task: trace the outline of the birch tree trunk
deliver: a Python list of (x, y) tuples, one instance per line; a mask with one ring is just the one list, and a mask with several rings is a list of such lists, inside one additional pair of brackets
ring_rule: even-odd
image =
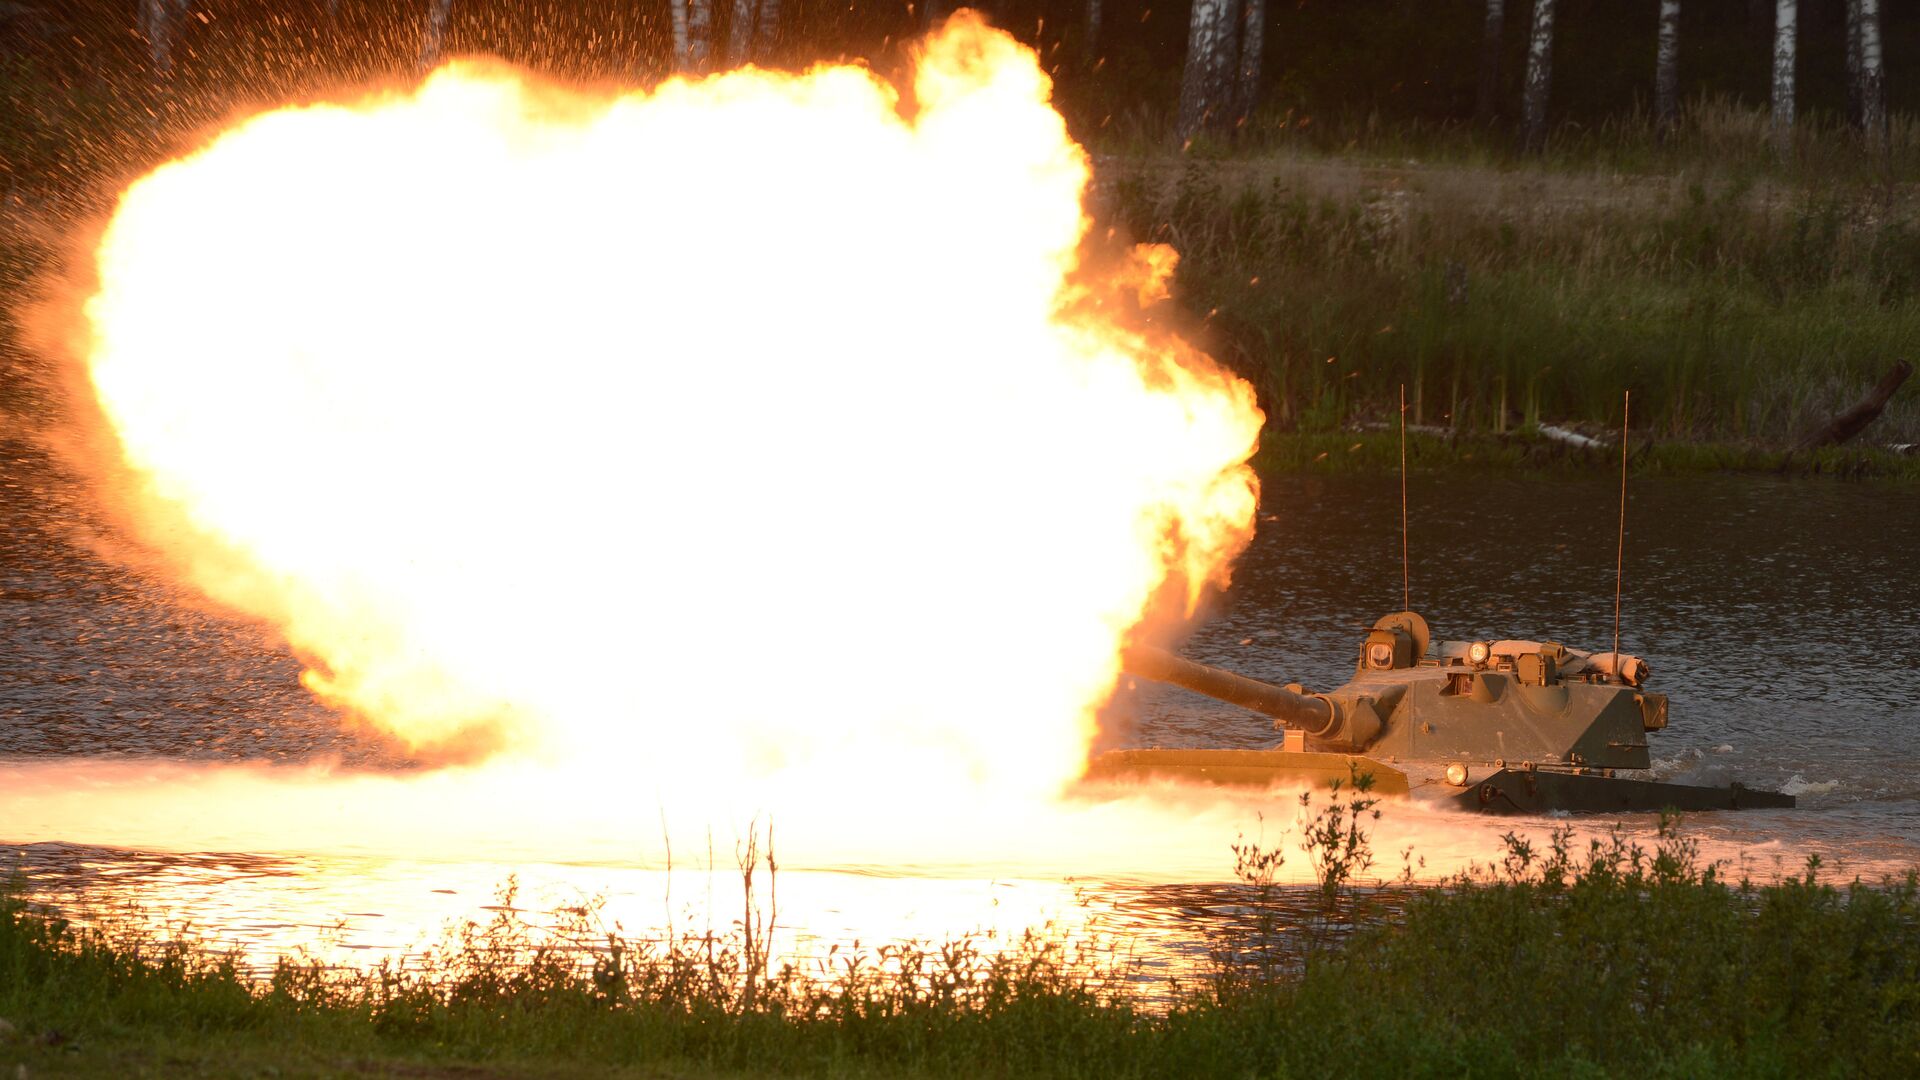
[(1658, 25), (1655, 88), (1655, 117), (1658, 128), (1663, 132), (1669, 132), (1677, 126), (1679, 115), (1678, 88), (1678, 67), (1680, 0), (1661, 0)]
[(1796, 44), (1797, 40), (1797, 0), (1777, 0), (1775, 22), (1772, 97), (1772, 129), (1777, 151), (1783, 154), (1790, 150), (1794, 113)]
[(147, 41), (151, 66), (155, 77), (164, 81), (170, 76), (172, 33), (176, 16), (185, 14), (191, 0), (140, 0), (137, 15), (139, 29)]
[(754, 58), (764, 60), (770, 55), (777, 42), (781, 4), (780, 0), (759, 0), (754, 51)]
[(1525, 148), (1535, 152), (1545, 147), (1547, 129), (1547, 111), (1551, 79), (1554, 0), (1534, 0), (1523, 101), (1522, 135)]
[(688, 0), (688, 36), (687, 69), (697, 73), (704, 73), (708, 65), (711, 51), (712, 33), (712, 0)]
[(1859, 106), (1859, 126), (1867, 145), (1877, 150), (1884, 149), (1889, 139), (1889, 124), (1883, 69), (1883, 49), (1880, 32), (1879, 0), (1853, 0), (1849, 13), (1852, 17), (1849, 38), (1858, 40), (1858, 72), (1855, 82)]
[(1504, 33), (1505, 11), (1505, 0), (1486, 0), (1486, 10), (1483, 32), (1480, 78), (1476, 108), (1476, 116), (1483, 121), (1491, 120), (1496, 114)]
[(1242, 0), (1242, 10), (1236, 98), (1236, 120), (1250, 115), (1256, 103), (1261, 79), (1267, 13), (1266, 0)]
[(738, 67), (748, 60), (753, 37), (756, 0), (734, 0), (729, 30), (729, 41), (727, 53), (727, 63), (729, 67)]
[(1097, 54), (1102, 18), (1102, 0), (1086, 0), (1085, 37), (1084, 51), (1089, 61)]
[(673, 39), (673, 69), (677, 72), (686, 72), (690, 67), (690, 56), (688, 18), (688, 0), (670, 0), (670, 20)]
[(1189, 42), (1182, 75), (1182, 83), (1176, 122), (1177, 133), (1182, 140), (1190, 140), (1202, 130), (1220, 123), (1229, 108), (1237, 57), (1236, 24), (1237, 3), (1232, 0), (1193, 0), (1190, 19)]
[(1861, 0), (1845, 0), (1846, 32), (1845, 68), (1846, 72), (1846, 115), (1848, 124), (1858, 128), (1862, 122), (1861, 81), (1861, 39), (1860, 30)]
[(452, 0), (430, 0), (428, 16), (417, 67), (424, 72), (437, 62), (443, 49), (445, 37), (450, 18)]

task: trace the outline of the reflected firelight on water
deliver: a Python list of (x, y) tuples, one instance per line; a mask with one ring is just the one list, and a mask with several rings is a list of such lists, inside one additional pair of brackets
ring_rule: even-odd
[[(743, 885), (728, 851), (715, 854), (721, 865), (672, 871), (535, 863), (427, 863), (406, 860), (245, 856), (143, 856), (60, 844), (9, 849), (1, 861), (31, 881), (30, 898), (97, 925), (142, 931), (157, 939), (189, 938), (236, 955), (248, 969), (266, 973), (283, 956), (343, 968), (421, 964), (465, 922), (490, 923), (506, 914), (526, 927), (530, 937), (589, 954), (607, 948), (607, 937), (658, 947), (668, 932), (682, 940), (732, 936), (743, 911)], [(783, 871), (778, 875), (773, 969), (789, 963), (805, 978), (829, 979), (853, 957), (871, 965), (881, 945), (919, 942), (931, 948), (962, 939), (986, 956), (1017, 948), (1030, 930), (1060, 944), (1082, 965), (1123, 969), (1142, 983), (1191, 978), (1202, 969), (1207, 942), (1192, 924), (1130, 910), (1130, 897), (1097, 895), (1071, 882)], [(754, 883), (762, 917), (770, 898), (764, 870)]]

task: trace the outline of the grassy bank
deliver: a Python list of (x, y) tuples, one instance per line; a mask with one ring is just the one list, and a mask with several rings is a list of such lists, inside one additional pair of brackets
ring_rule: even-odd
[[(1852, 403), (1911, 348), (1920, 330), (1920, 205), (1906, 187), (1662, 175), (1624, 176), (1445, 166), (1398, 166), (1283, 154), (1220, 159), (1121, 158), (1108, 165), (1104, 205), (1133, 234), (1169, 242), (1182, 253), (1176, 293), (1194, 313), (1204, 313), (1213, 351), (1258, 386), (1274, 431), (1317, 434), (1390, 418), (1405, 384), (1411, 423), (1495, 436), (1542, 423), (1582, 423), (1618, 430), (1623, 390), (1632, 390), (1635, 433), (1669, 442), (1708, 442), (1782, 449)], [(1920, 394), (1908, 386), (1860, 441), (1869, 445), (1920, 440)]]
[[(766, 970), (752, 936), (685, 940), (665, 949), (603, 938), (589, 965), (505, 912), (492, 925), (466, 927), (426, 969), (342, 974), (286, 961), (264, 981), (247, 977), (231, 958), (185, 945), (159, 946), (74, 927), (8, 898), (0, 906), (0, 1065), (38, 1075), (404, 1073), (410, 1075), (675, 1075), (1059, 1076), (1522, 1075), (1544, 1069), (1581, 1075), (1912, 1075), (1920, 1066), (1920, 889), (1913, 878), (1879, 887), (1835, 886), (1808, 873), (1770, 886), (1729, 883), (1696, 865), (1690, 844), (1670, 832), (1651, 854), (1616, 840), (1577, 854), (1560, 834), (1539, 847), (1512, 837), (1497, 867), (1415, 895), (1386, 915), (1334, 882), (1327, 918), (1361, 925), (1339, 945), (1308, 945), (1303, 962), (1271, 963), (1279, 924), (1257, 919), (1217, 950), (1211, 976), (1175, 991), (1172, 1005), (1152, 1004), (1126, 973), (1074, 964), (1061, 943), (1035, 939), (989, 958), (962, 942), (939, 949), (901, 949), (826, 981)], [(1271, 895), (1260, 886), (1261, 852), (1242, 848), (1240, 866), (1255, 910)]]
[[(1845, 448), (1792, 454), (1799, 438), (1853, 403), (1920, 339), (1920, 194), (1901, 186), (1801, 184), (1785, 174), (1768, 179), (1579, 173), (1545, 165), (1387, 165), (1358, 154), (1320, 156), (1284, 150), (1213, 157), (1144, 155), (1103, 159), (1097, 170), (1097, 212), (1135, 236), (1170, 242), (1181, 254), (1175, 295), (1211, 352), (1253, 383), (1268, 417), (1260, 459), (1263, 468), (1302, 471), (1392, 467), (1398, 460), (1390, 429), (1404, 384), (1415, 465), (1486, 468), (1603, 467), (1613, 454), (1574, 450), (1539, 436), (1540, 425), (1567, 425), (1606, 441), (1617, 436), (1624, 390), (1632, 390), (1635, 469), (1654, 472), (1717, 471), (1910, 479), (1920, 477), (1920, 381), (1909, 381), (1874, 424)], [(59, 218), (18, 209), (0, 218), (0, 280), (16, 298), (31, 296)], [(0, 411), (46, 413), (57, 385), (45, 362), (22, 351), (13, 319), (0, 319)]]
[[(1896, 453), (1873, 445), (1836, 447), (1800, 452), (1748, 442), (1662, 441), (1637, 435), (1628, 452), (1633, 476), (1721, 473), (1773, 476), (1829, 477), (1852, 480), (1920, 481), (1920, 453)], [(1411, 470), (1445, 470), (1451, 473), (1522, 470), (1549, 473), (1604, 473), (1617, 476), (1621, 466), (1617, 443), (1584, 449), (1543, 435), (1536, 429), (1522, 428), (1503, 434), (1469, 431), (1447, 434), (1409, 433), (1406, 459)], [(1400, 443), (1392, 431), (1266, 431), (1254, 462), (1261, 471), (1295, 473), (1393, 472), (1400, 466)]]

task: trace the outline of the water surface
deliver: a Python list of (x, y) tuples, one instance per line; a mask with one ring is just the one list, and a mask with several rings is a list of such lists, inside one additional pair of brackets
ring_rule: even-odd
[[(1696, 816), (1687, 826), (1713, 856), (1762, 877), (1797, 870), (1808, 853), (1868, 877), (1920, 864), (1920, 592), (1920, 490), (1903, 486), (1712, 476), (1636, 479), (1629, 511), (1621, 645), (1651, 662), (1654, 687), (1671, 695), (1671, 727), (1652, 736), (1658, 775), (1717, 783), (1732, 779), (1798, 794), (1798, 811)], [(0, 777), (7, 762), (314, 762), (375, 771), (410, 768), (403, 754), (317, 705), (298, 684), (298, 665), (267, 631), (202, 609), (161, 581), (98, 551), (101, 540), (34, 453), (15, 445), (0, 453)], [(538, 861), (401, 860), (257, 852), (143, 853), (53, 841), (0, 847), (0, 868), (22, 871), (33, 895), (72, 910), (124, 913), (133, 904), (152, 927), (240, 947), (256, 963), (297, 948), (338, 963), (417, 952), (449, 923), (494, 911), (510, 878), (533, 919), (583, 904), (630, 935), (727, 926), (739, 915), (739, 885), (721, 857), (718, 867), (570, 866)], [(1151, 864), (1120, 880), (1065, 880), (1032, 871), (899, 866), (783, 870), (781, 908), (790, 947), (819, 957), (835, 946), (975, 934), (1001, 944), (1043, 927), (1158, 978), (1192, 971), (1206, 955), (1209, 931), (1244, 915), (1244, 895), (1224, 886), (1156, 883)], [(1617, 493), (1613, 480), (1416, 472), (1411, 481), (1411, 600), (1441, 638), (1537, 638), (1597, 649), (1612, 644)], [(1273, 681), (1332, 687), (1350, 675), (1362, 630), (1401, 604), (1399, 483), (1394, 477), (1282, 476), (1265, 480), (1258, 533), (1225, 595), (1183, 647), (1189, 656)], [(1126, 684), (1109, 710), (1112, 745), (1260, 747), (1276, 740), (1265, 721), (1181, 691)], [(1449, 856), (1496, 857), (1504, 830), (1545, 832), (1559, 821), (1462, 818)], [(1218, 880), (1232, 879), (1231, 836), (1220, 837)], [(1642, 838), (1653, 824), (1640, 814), (1618, 821)], [(1402, 867), (1384, 852), (1379, 877)]]

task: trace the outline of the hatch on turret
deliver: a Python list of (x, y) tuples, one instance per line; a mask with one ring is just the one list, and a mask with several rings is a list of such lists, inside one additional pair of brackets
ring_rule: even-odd
[(1415, 667), (1424, 657), (1431, 639), (1430, 629), (1422, 616), (1409, 610), (1382, 617), (1376, 622), (1362, 643), (1357, 672), (1392, 670)]

